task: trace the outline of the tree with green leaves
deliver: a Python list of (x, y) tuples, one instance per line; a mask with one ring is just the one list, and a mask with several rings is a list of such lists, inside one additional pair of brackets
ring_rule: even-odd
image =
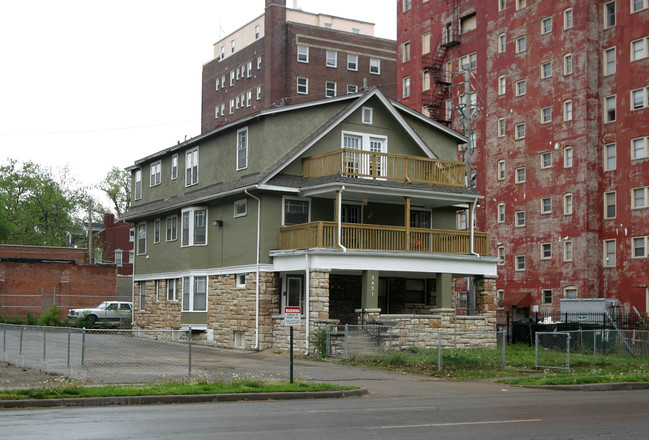
[(131, 176), (129, 172), (114, 166), (107, 174), (103, 181), (98, 186), (98, 188), (105, 192), (108, 197), (112, 202), (118, 218), (120, 218), (127, 210), (130, 206), (131, 200), (131, 192), (130, 188)]
[(81, 225), (82, 209), (88, 204), (89, 198), (86, 191), (77, 187), (67, 168), (61, 170), (59, 176), (50, 170), (30, 161), (22, 164), (10, 158), (7, 163), (0, 166), (0, 201), (4, 208), (4, 216), (0, 215), (0, 241), (7, 244), (51, 246), (68, 246), (70, 234)]

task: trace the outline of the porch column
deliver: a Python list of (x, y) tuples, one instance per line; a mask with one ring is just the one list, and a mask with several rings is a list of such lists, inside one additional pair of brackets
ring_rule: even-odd
[(378, 291), (379, 271), (368, 270), (370, 271), (363, 271), (362, 278), (362, 298), (361, 307), (364, 309), (378, 309)]
[(411, 197), (405, 197), (404, 210), (404, 224), (406, 233), (405, 241), (406, 239), (405, 246), (405, 250), (408, 251), (410, 250), (410, 223), (411, 223), (410, 219), (410, 215), (411, 209), (410, 210), (411, 202)]
[(453, 281), (451, 273), (437, 273), (436, 276), (437, 308), (448, 309), (453, 308)]

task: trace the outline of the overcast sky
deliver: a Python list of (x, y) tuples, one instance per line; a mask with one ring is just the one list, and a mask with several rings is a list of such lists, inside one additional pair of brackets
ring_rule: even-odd
[[(0, 6), (0, 161), (5, 164), (8, 157), (23, 162), (28, 160), (55, 168), (68, 165), (73, 176), (84, 185), (93, 185), (101, 181), (112, 166), (127, 167), (136, 160), (200, 133), (201, 89), (201, 66), (213, 58), (213, 43), (263, 13), (265, 0), (101, 0), (1, 0)], [(298, 7), (308, 12), (331, 14), (376, 23), (375, 36), (396, 39), (396, 0), (297, 0)], [(288, 0), (288, 6), (293, 7), (294, 0)]]

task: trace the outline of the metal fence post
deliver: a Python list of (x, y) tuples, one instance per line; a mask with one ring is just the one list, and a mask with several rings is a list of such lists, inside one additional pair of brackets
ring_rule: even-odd
[(502, 339), (502, 358), (501, 367), (505, 369), (506, 363), (506, 333), (503, 329), (501, 332), (502, 336), (501, 341)]
[(326, 341), (326, 357), (330, 357), (331, 353), (331, 347), (330, 349), (331, 341), (331, 327), (332, 326), (328, 325), (325, 327)]
[(567, 336), (567, 353), (566, 362), (567, 364), (566, 366), (569, 370), (570, 366), (570, 341), (571, 337), (569, 333)]
[(391, 362), (392, 344), (392, 327), (389, 327), (389, 343), (388, 348), (389, 358), (389, 362)]
[(82, 342), (81, 361), (81, 368), (83, 369), (85, 366), (85, 359), (86, 339), (86, 328), (84, 327), (82, 331)]
[(596, 363), (597, 359), (597, 343), (596, 345), (597, 337), (597, 331), (593, 331), (593, 347), (594, 359), (594, 363)]
[(349, 331), (348, 324), (345, 324), (344, 344), (345, 357), (346, 361), (349, 357), (348, 349), (348, 345)]
[(535, 333), (535, 368), (538, 368), (539, 366), (539, 332)]
[(442, 371), (442, 333), (440, 332), (438, 332), (438, 371)]
[(70, 367), (70, 363), (71, 343), (71, 329), (72, 328), (68, 327), (67, 336), (67, 368), (69, 371)]
[(22, 355), (23, 339), (24, 327), (25, 326), (21, 325), (20, 337), (19, 346), (19, 356), (23, 356)]
[(46, 334), (47, 336), (46, 330), (47, 329), (43, 328), (43, 348), (42, 361), (43, 363), (46, 362)]
[(187, 335), (188, 341), (188, 376), (191, 381), (192, 373), (192, 333), (191, 326), (189, 326), (188, 331), (188, 337)]

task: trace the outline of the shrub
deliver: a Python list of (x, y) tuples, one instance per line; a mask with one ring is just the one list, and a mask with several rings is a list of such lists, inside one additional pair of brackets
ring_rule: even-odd
[(76, 328), (83, 328), (90, 329), (94, 328), (94, 325), (88, 314), (87, 314), (80, 316), (76, 319), (75, 324)]
[(322, 358), (327, 357), (327, 335), (326, 330), (323, 328), (313, 332), (310, 336), (310, 343), (313, 347), (316, 352), (317, 356)]
[(62, 323), (60, 316), (61, 313), (59, 308), (57, 306), (53, 306), (48, 309), (39, 317), (37, 321), (37, 325), (42, 326), (60, 326)]

